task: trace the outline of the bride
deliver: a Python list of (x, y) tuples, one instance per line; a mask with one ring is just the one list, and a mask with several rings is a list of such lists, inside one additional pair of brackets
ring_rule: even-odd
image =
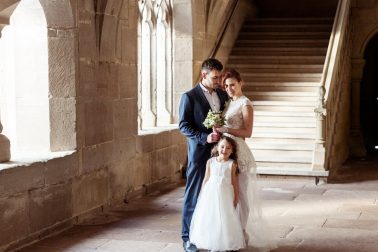
[(270, 245), (267, 239), (271, 237), (269, 233), (266, 225), (262, 217), (261, 205), (257, 196), (256, 163), (253, 155), (244, 139), (251, 137), (253, 126), (253, 107), (252, 103), (247, 97), (243, 95), (242, 88), (243, 82), (239, 73), (235, 69), (231, 69), (224, 72), (223, 83), (224, 87), (231, 99), (223, 112), (226, 121), (224, 126), (215, 128), (216, 131), (231, 137), (238, 143), (238, 156), (239, 180), (240, 196), (239, 207), (241, 223), (243, 224), (246, 242), (249, 246), (256, 247), (267, 250)]

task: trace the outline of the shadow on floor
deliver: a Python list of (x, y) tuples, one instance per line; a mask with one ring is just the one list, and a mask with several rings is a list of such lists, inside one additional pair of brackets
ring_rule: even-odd
[(342, 166), (337, 172), (338, 173), (327, 181), (330, 183), (347, 183), (360, 182), (365, 181), (378, 180), (378, 154), (371, 154), (366, 157), (362, 158), (349, 158)]

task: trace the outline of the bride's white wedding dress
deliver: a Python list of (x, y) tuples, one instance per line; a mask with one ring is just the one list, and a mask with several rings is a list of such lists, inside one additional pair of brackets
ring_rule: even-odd
[[(241, 222), (247, 235), (246, 238), (249, 246), (260, 248), (263, 250), (269, 250), (269, 247), (273, 247), (272, 243), (269, 238), (271, 235), (264, 220), (263, 221), (261, 206), (257, 193), (256, 164), (254, 156), (243, 138), (237, 137), (227, 133), (224, 134), (234, 139), (237, 144), (237, 156), (238, 166), (240, 171), (239, 176), (239, 190), (240, 198), (239, 205)], [(231, 100), (223, 113), (226, 120), (225, 126), (234, 129), (240, 129), (245, 128), (243, 119), (242, 108), (245, 106), (252, 106), (252, 102), (245, 96), (241, 96), (235, 101)]]

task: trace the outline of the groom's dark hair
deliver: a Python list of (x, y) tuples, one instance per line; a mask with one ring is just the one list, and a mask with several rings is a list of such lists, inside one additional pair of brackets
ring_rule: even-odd
[(204, 61), (203, 61), (201, 69), (203, 71), (209, 72), (213, 70), (221, 71), (223, 70), (223, 66), (221, 62), (218, 60), (214, 58), (209, 58)]

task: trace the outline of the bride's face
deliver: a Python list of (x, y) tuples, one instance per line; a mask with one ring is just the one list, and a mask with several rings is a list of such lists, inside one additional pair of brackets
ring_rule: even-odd
[(225, 89), (228, 94), (231, 98), (235, 97), (236, 98), (242, 95), (242, 91), (241, 86), (242, 88), (242, 83), (238, 81), (234, 78), (227, 78), (224, 83)]

